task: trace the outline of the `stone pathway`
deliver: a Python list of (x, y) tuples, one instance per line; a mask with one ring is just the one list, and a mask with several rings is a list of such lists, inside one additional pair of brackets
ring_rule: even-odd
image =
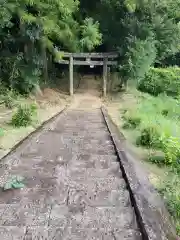
[(100, 109), (96, 109), (87, 111), (70, 109), (70, 110), (62, 114), (52, 123), (44, 127), (42, 131), (26, 141), (20, 146), (2, 162), (0, 172), (0, 180), (2, 185), (12, 175), (19, 175), (25, 177), (25, 188), (18, 190), (11, 190), (4, 192), (0, 191), (0, 240), (88, 240), (92, 239), (101, 240), (108, 240), (112, 239), (117, 240), (141, 240), (140, 234), (139, 234), (133, 209), (130, 203), (129, 194), (122, 176), (112, 143), (107, 129), (103, 121)]

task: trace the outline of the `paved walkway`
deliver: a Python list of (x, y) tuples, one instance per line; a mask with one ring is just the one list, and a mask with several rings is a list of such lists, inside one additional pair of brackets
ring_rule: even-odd
[(121, 174), (112, 143), (105, 125), (104, 125), (100, 110), (98, 109), (87, 112), (80, 110), (70, 110), (59, 117), (51, 124), (47, 126), (38, 134), (22, 144), (16, 151), (6, 158), (0, 169), (1, 183), (5, 182), (10, 175), (19, 175), (25, 177), (26, 187), (20, 190), (12, 190), (5, 192), (0, 191), (0, 240), (17, 240), (21, 239), (26, 240), (46, 240), (81, 240), (100, 239), (109, 240), (109, 239), (130, 240), (141, 239), (138, 233), (134, 213), (130, 203), (129, 194)]
[[(7, 192), (0, 191), (0, 240), (111, 240), (140, 240), (133, 208), (131, 207), (129, 195), (119, 167), (113, 146), (107, 129), (104, 124), (100, 109), (101, 102), (98, 96), (98, 92), (96, 88), (91, 91), (86, 89), (86, 94), (77, 93), (73, 104), (69, 110), (61, 115), (52, 123), (45, 126), (42, 131), (26, 141), (20, 146), (1, 163), (0, 167), (0, 181), (3, 185), (11, 175), (19, 175), (25, 177), (25, 188), (21, 189), (6, 191)], [(99, 82), (92, 83), (92, 79), (81, 82), (81, 89), (96, 85)]]

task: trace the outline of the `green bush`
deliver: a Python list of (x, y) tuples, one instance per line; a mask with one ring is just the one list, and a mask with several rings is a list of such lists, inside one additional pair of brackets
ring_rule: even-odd
[(124, 125), (123, 123), (123, 128), (126, 128), (129, 129), (127, 128), (131, 129), (130, 128), (134, 129), (139, 126), (141, 122), (141, 118), (138, 116), (134, 114), (135, 115), (132, 115), (128, 112), (127, 112), (123, 115)]
[(5, 105), (5, 107), (9, 108), (9, 109), (13, 108), (16, 104), (16, 99), (17, 101), (18, 96), (17, 92), (13, 90), (9, 90), (7, 89), (1, 94), (0, 99), (1, 103)]
[(33, 117), (36, 113), (37, 107), (35, 104), (30, 104), (32, 105), (23, 105), (25, 106), (20, 105), (17, 110), (12, 117), (11, 121), (11, 125), (16, 126), (14, 127), (19, 127), (23, 126), (25, 127), (29, 125), (33, 122)]
[(148, 157), (148, 161), (154, 164), (156, 164), (160, 166), (164, 165), (165, 163), (165, 156), (163, 155), (151, 155)]
[(137, 86), (138, 90), (143, 91), (141, 92), (146, 92), (152, 95), (157, 96), (161, 93), (167, 93), (165, 94), (175, 97), (173, 96), (178, 96), (180, 93), (180, 68), (174, 67), (175, 68), (172, 67), (168, 68), (151, 68), (147, 74), (146, 72), (145, 78), (144, 78), (140, 80), (139, 81)]
[(160, 148), (161, 145), (160, 140), (160, 134), (158, 130), (155, 126), (147, 126), (147, 127), (142, 129), (140, 133), (140, 135), (137, 139), (136, 141), (137, 145), (139, 145), (149, 147)]
[(166, 136), (168, 135), (163, 134), (162, 139), (162, 149), (165, 155), (165, 164), (167, 165), (171, 165), (176, 171), (180, 172), (180, 141), (178, 137), (170, 136)]

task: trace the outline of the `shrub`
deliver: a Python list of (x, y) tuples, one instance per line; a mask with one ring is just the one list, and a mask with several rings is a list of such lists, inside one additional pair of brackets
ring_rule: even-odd
[(15, 99), (16, 101), (18, 96), (17, 92), (14, 92), (16, 91), (5, 89), (7, 90), (3, 92), (0, 98), (1, 98), (1, 104), (2, 102), (5, 106), (6, 107), (11, 109), (12, 108), (16, 105)]
[(125, 121), (123, 127), (124, 128), (130, 128), (134, 129), (140, 125), (141, 121), (141, 120), (140, 116), (134, 115), (136, 114), (132, 115), (128, 112), (126, 112), (123, 116), (123, 120)]
[(162, 149), (165, 155), (165, 163), (166, 165), (170, 165), (179, 172), (180, 172), (180, 142), (179, 138), (171, 136), (168, 136), (164, 134), (162, 137)]
[(174, 67), (175, 68), (171, 67), (172, 68), (151, 68), (148, 73), (147, 73), (143, 79), (139, 80), (137, 87), (139, 91), (146, 92), (152, 95), (157, 96), (161, 93), (166, 93), (167, 95), (174, 96), (178, 96), (180, 92), (180, 68)]
[(12, 117), (11, 122), (12, 125), (16, 127), (18, 127), (25, 126), (23, 127), (30, 125), (33, 121), (33, 117), (36, 112), (37, 108), (36, 105), (32, 104), (30, 106), (26, 105), (24, 106), (20, 105), (17, 110)]
[(160, 165), (160, 166), (165, 164), (165, 156), (163, 155), (150, 155), (148, 159), (149, 162), (150, 160), (150, 162), (155, 164)]
[(136, 141), (137, 145), (145, 146), (150, 147), (159, 148), (161, 144), (160, 141), (160, 134), (156, 126), (147, 126), (147, 127), (142, 129), (140, 135), (137, 139)]

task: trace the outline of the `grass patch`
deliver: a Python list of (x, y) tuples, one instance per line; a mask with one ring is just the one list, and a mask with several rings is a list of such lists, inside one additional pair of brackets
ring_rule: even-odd
[(170, 174), (166, 176), (166, 178), (161, 181), (160, 182), (157, 186), (157, 188), (164, 200), (175, 224), (176, 226), (177, 234), (180, 235), (180, 182), (179, 175), (175, 174)]
[(135, 108), (129, 108), (123, 115), (124, 126), (129, 129), (132, 128), (137, 130), (139, 134), (137, 137), (136, 142), (139, 145), (150, 148), (156, 149), (160, 149), (165, 155), (165, 164), (170, 165), (177, 169), (179, 165), (180, 151), (180, 143), (179, 139), (180, 133), (180, 100), (171, 98), (164, 95), (161, 95), (157, 97), (148, 96), (144, 97), (145, 98), (140, 97)]
[(159, 167), (168, 173), (161, 179), (160, 184), (154, 184), (164, 199), (170, 213), (176, 226), (177, 233), (180, 235), (180, 98), (178, 97), (175, 99), (164, 94), (161, 94), (155, 97), (145, 93), (137, 92), (137, 89), (133, 97), (136, 99), (136, 104), (131, 105), (123, 104), (126, 105), (125, 110), (121, 109), (123, 125), (126, 129), (124, 134), (128, 133), (129, 139), (135, 137), (136, 139), (133, 143), (137, 144), (140, 149), (147, 149), (147, 158), (148, 162)]

